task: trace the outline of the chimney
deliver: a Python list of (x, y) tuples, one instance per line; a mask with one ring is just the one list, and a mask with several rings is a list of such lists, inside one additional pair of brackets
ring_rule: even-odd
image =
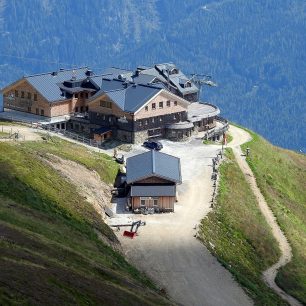
[(56, 76), (58, 73), (59, 72), (55, 71), (51, 73), (52, 76)]
[(72, 74), (71, 81), (75, 81), (76, 79), (76, 71), (74, 70), (73, 69)]
[(87, 69), (86, 73), (85, 71), (86, 76), (93, 76), (94, 74), (92, 70), (88, 69)]

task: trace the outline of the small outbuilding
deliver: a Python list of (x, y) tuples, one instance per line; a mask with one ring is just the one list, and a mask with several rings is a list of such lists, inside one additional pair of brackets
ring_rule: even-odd
[(126, 162), (127, 179), (127, 183), (130, 189), (128, 197), (128, 201), (129, 205), (134, 212), (139, 212), (148, 210), (152, 212), (174, 212), (174, 204), (177, 199), (176, 190), (176, 186), (182, 182), (181, 173), (180, 159), (174, 156), (163, 153), (153, 150), (147, 152), (128, 158)]

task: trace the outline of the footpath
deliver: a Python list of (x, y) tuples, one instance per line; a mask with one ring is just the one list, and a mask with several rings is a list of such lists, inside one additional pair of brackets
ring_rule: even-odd
[[(281, 289), (275, 282), (275, 278), (277, 273), (279, 269), (287, 264), (291, 261), (292, 257), (292, 253), (290, 245), (287, 239), (284, 234), (280, 228), (274, 215), (272, 211), (268, 205), (257, 184), (254, 175), (247, 162), (244, 154), (243, 154), (239, 144), (233, 143), (228, 147), (231, 147), (235, 156), (237, 162), (240, 168), (244, 175), (246, 180), (249, 184), (257, 200), (259, 207), (267, 222), (270, 225), (273, 235), (277, 241), (282, 255), (276, 263), (270, 267), (263, 273), (263, 277), (268, 286), (274, 290), (274, 291), (291, 305), (294, 306), (301, 306), (302, 304), (293, 297)], [(241, 137), (251, 140), (251, 136), (245, 131), (236, 127), (232, 126), (229, 128), (234, 139)]]

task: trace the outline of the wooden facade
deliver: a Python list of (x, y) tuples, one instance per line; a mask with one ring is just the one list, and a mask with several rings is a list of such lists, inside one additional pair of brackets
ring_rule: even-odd
[(43, 116), (51, 117), (51, 108), (47, 100), (38, 92), (37, 92), (35, 88), (24, 79), (22, 79), (14, 83), (3, 90), (3, 95), (4, 107), (15, 110)]
[(87, 103), (87, 99), (90, 97), (90, 93), (84, 92), (73, 95), (70, 99), (66, 99), (57, 101), (50, 102), (43, 96), (25, 79), (22, 79), (3, 89), (3, 93), (4, 107), (10, 109), (42, 116), (49, 117), (55, 117), (68, 115), (73, 113), (84, 112), (88, 111)]
[[(137, 181), (132, 184), (131, 187), (134, 186), (143, 187), (141, 186), (151, 187), (152, 193), (148, 192), (148, 194), (140, 196), (130, 196), (129, 202), (131, 207), (133, 211), (143, 209), (151, 209), (153, 208), (155, 212), (174, 212), (174, 205), (177, 200), (176, 193), (176, 183), (160, 177), (155, 176), (151, 176)], [(174, 195), (168, 196), (170, 195), (156, 195), (156, 190), (157, 190), (164, 186), (169, 186), (174, 189)]]
[(176, 201), (176, 197), (162, 196), (158, 196), (160, 197), (132, 197), (131, 200), (132, 210), (143, 208), (151, 208), (158, 209), (158, 211), (163, 212), (173, 212), (174, 210), (174, 205)]

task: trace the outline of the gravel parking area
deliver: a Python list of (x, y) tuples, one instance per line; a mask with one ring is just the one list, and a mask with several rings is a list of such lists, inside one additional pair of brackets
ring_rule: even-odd
[[(230, 273), (224, 268), (220, 264), (195, 237), (196, 231), (196, 226), (209, 211), (213, 190), (211, 178), (212, 170), (212, 159), (220, 150), (222, 146), (212, 145), (203, 145), (201, 140), (195, 138), (188, 142), (181, 143), (162, 140), (164, 148), (162, 152), (180, 157), (181, 161), (183, 184), (178, 186), (179, 200), (175, 207), (175, 213), (149, 215), (145, 216), (128, 214), (122, 215), (123, 218), (146, 221), (146, 225), (139, 228), (139, 236), (132, 240), (122, 236), (122, 230), (117, 233), (127, 258), (140, 269), (146, 272), (161, 288), (165, 288), (172, 299), (181, 305), (227, 305), (251, 305), (252, 302), (242, 289), (233, 279)], [(135, 145), (131, 152), (124, 154), (128, 157), (146, 151), (141, 145)]]

